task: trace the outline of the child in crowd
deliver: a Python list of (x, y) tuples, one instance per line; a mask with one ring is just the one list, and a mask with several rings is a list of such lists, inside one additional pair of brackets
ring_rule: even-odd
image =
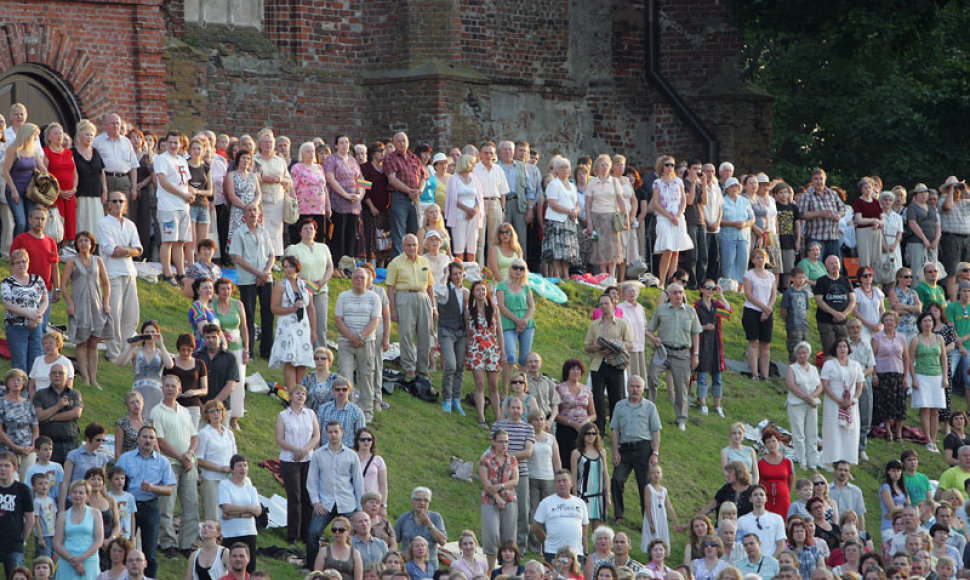
[(34, 532), (35, 536), (35, 555), (51, 557), (53, 553), (53, 542), (57, 513), (57, 503), (50, 494), (50, 482), (48, 476), (41, 472), (35, 472), (31, 477), (30, 482), (33, 492), (33, 503), (35, 518)]
[(800, 214), (797, 205), (793, 203), (791, 187), (783, 181), (775, 184), (770, 192), (776, 201), (778, 234), (782, 257), (782, 270), (779, 289), (783, 291), (789, 287), (790, 276), (799, 249), (797, 240), (800, 240), (801, 230)]
[(792, 283), (783, 293), (780, 306), (780, 315), (785, 320), (787, 336), (786, 342), (789, 354), (789, 362), (795, 362), (795, 346), (802, 342), (809, 342), (809, 334), (808, 309), (809, 303), (813, 301), (812, 293), (806, 285), (807, 277), (805, 271), (799, 267), (793, 267), (790, 271)]
[(36, 438), (35, 443), (35, 447), (37, 456), (35, 464), (28, 469), (24, 477), (25, 482), (31, 482), (34, 474), (38, 473), (42, 473), (48, 478), (49, 486), (49, 493), (52, 498), (58, 498), (59, 487), (63, 482), (64, 474), (62, 465), (51, 461), (53, 450), (53, 440), (49, 437), (43, 435)]
[(33, 580), (50, 580), (54, 574), (54, 564), (52, 558), (45, 556), (36, 556), (32, 563)]
[(675, 529), (679, 529), (679, 524), (677, 520), (675, 511), (667, 490), (661, 483), (663, 474), (660, 464), (651, 464), (648, 469), (648, 475), (649, 483), (645, 486), (644, 495), (646, 503), (642, 526), (641, 550), (645, 552), (654, 539), (662, 539), (668, 546), (670, 539), (670, 521), (673, 521)]
[(807, 501), (813, 497), (813, 485), (811, 480), (806, 478), (801, 478), (796, 481), (795, 485), (798, 498), (790, 504), (786, 519), (794, 515), (798, 515), (804, 518), (812, 518), (807, 508)]
[(117, 466), (113, 466), (108, 472), (108, 483), (109, 489), (107, 495), (113, 499), (117, 506), (121, 529), (121, 536), (134, 543), (134, 518), (137, 511), (136, 501), (130, 492), (125, 491), (126, 478), (127, 478), (124, 468)]

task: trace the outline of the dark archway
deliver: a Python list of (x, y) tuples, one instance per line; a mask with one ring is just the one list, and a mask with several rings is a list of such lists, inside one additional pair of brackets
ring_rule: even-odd
[(76, 125), (81, 118), (81, 111), (76, 99), (64, 81), (48, 68), (34, 64), (21, 64), (5, 71), (0, 77), (0, 112), (6, 116), (12, 104), (18, 102), (23, 103), (27, 108), (30, 121), (42, 128), (52, 122), (59, 122), (64, 127), (66, 134), (73, 137)]

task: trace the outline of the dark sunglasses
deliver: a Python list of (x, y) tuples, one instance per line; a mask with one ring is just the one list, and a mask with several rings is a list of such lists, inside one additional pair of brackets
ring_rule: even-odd
[(511, 266), (512, 271), (513, 270), (522, 271), (526, 270), (524, 266), (517, 265), (515, 266)]
[(363, 442), (369, 442), (373, 441), (373, 438), (371, 437), (360, 437), (358, 440), (358, 441)]
[(704, 290), (710, 290), (712, 291), (716, 289), (716, 288), (717, 287), (708, 285), (703, 287)]
[(110, 202), (108, 203), (124, 203), (125, 200), (123, 199), (113, 199), (108, 201)]
[(703, 542), (702, 545), (702, 547), (716, 547), (719, 545), (715, 542)]
[(911, 279), (914, 277), (911, 274), (909, 275), (905, 275), (901, 276), (901, 278), (906, 279)]
[(861, 274), (860, 278), (872, 278), (873, 276), (871, 273)]
[(349, 391), (349, 388), (345, 387), (339, 387), (332, 389), (336, 392), (344, 392)]
[(525, 381), (520, 379), (510, 380), (510, 384), (525, 384)]
[(347, 528), (341, 527), (333, 527), (331, 529), (333, 533), (345, 533), (347, 530)]
[(674, 167), (675, 164), (673, 163), (667, 162), (662, 165), (665, 167)]

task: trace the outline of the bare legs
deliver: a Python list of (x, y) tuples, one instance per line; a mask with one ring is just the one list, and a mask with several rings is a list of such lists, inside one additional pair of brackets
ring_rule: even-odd
[(94, 386), (101, 391), (102, 387), (97, 383), (98, 361), (98, 351), (97, 347), (99, 339), (95, 337), (92, 337), (76, 346), (76, 353), (78, 364), (78, 370), (84, 383)]
[(284, 363), (284, 379), (288, 389), (290, 389), (301, 383), (306, 371), (306, 367), (300, 366), (295, 366), (289, 363)]
[(660, 265), (659, 266), (660, 282), (665, 285), (667, 280), (673, 277), (678, 267), (679, 252), (664, 250), (661, 255)]

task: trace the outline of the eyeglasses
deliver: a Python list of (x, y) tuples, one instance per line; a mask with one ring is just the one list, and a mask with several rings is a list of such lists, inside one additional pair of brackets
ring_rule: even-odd
[(319, 357), (315, 357), (314, 360), (320, 360), (329, 361), (330, 359), (330, 357), (325, 356), (321, 356)]
[(594, 436), (598, 435), (598, 432), (596, 431), (589, 431), (585, 433), (584, 432), (584, 436)]
[(712, 291), (716, 289), (716, 288), (717, 287), (708, 285), (703, 287), (704, 290), (708, 290)]
[(667, 162), (662, 165), (665, 167), (673, 167), (676, 165), (673, 163)]
[(716, 547), (719, 545), (715, 542), (709, 542), (704, 542), (702, 543), (702, 547)]
[(374, 438), (370, 437), (360, 437), (358, 440), (358, 441), (363, 442), (372, 442)]
[(899, 278), (906, 279), (912, 279), (913, 277), (911, 274), (909, 275), (904, 275)]
[(817, 481), (813, 482), (813, 485), (817, 486), (821, 485), (825, 485), (825, 482), (820, 481)]
[(341, 527), (333, 527), (331, 529), (333, 533), (343, 533), (347, 532), (347, 528)]
[(337, 387), (333, 389), (333, 391), (338, 392), (344, 392), (349, 391), (349, 388), (345, 387)]
[(108, 203), (124, 203), (125, 200), (123, 199), (113, 199), (108, 201), (110, 202)]
[(510, 381), (511, 384), (525, 384), (526, 381), (525, 381), (521, 379), (515, 379)]
[(523, 271), (525, 270), (525, 266), (514, 266), (516, 265), (512, 266), (511, 267), (512, 270)]
[(873, 276), (871, 273), (861, 274), (860, 278), (872, 278)]

